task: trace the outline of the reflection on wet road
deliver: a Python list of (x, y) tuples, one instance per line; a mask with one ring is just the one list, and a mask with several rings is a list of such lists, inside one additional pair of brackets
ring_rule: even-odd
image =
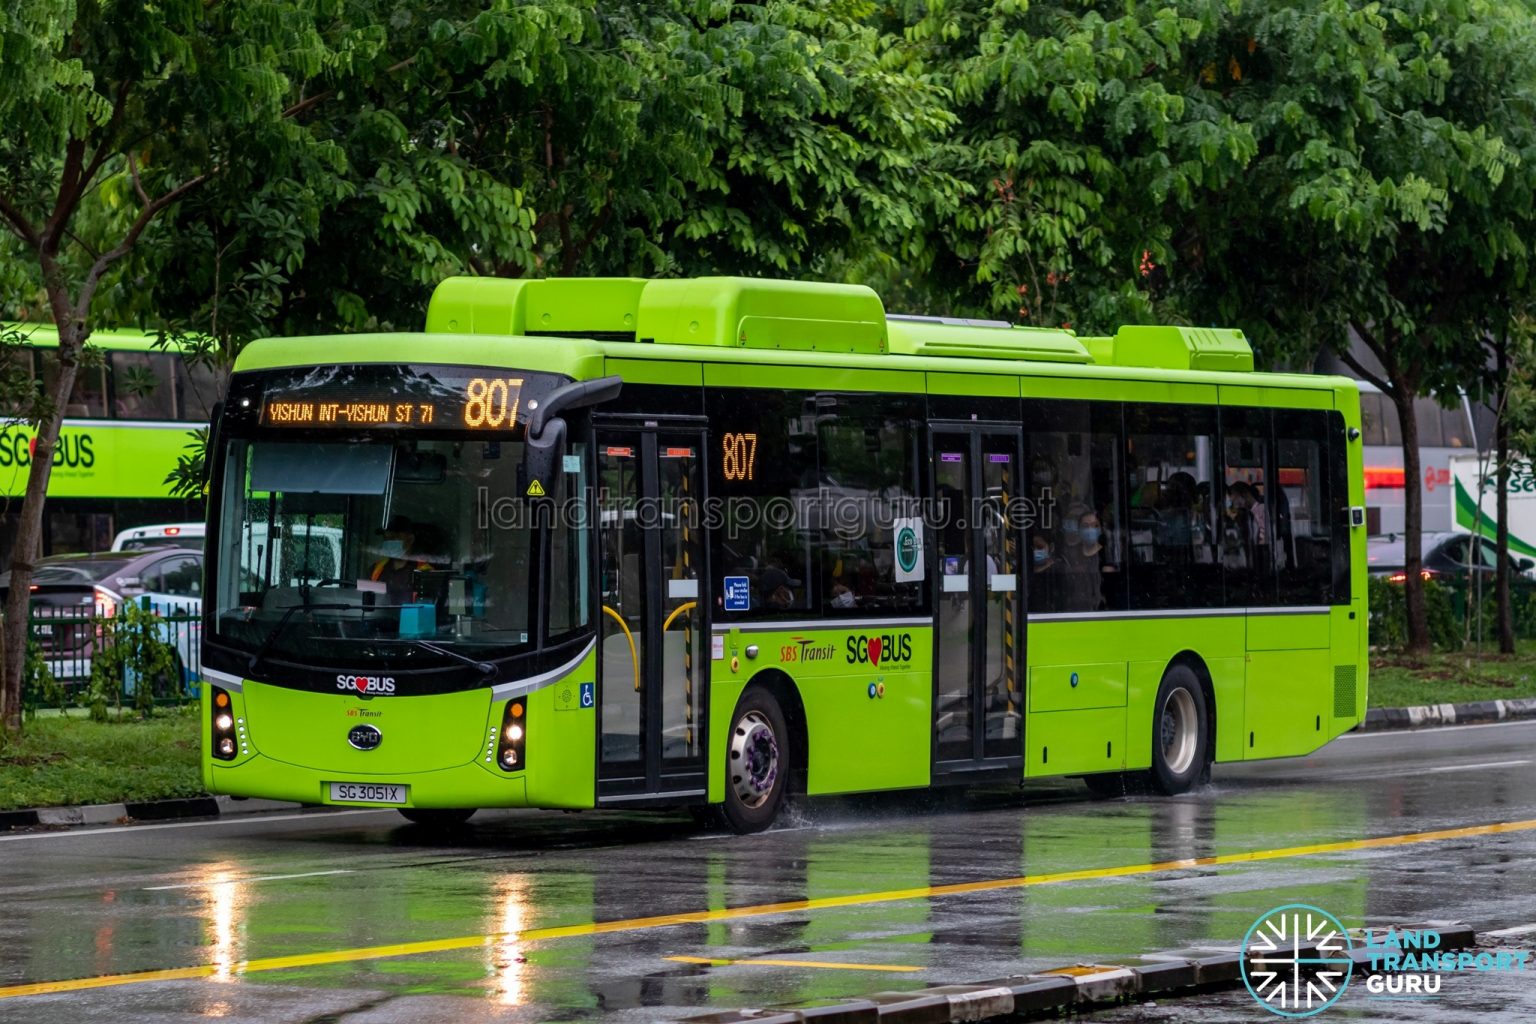
[(1069, 963), (1200, 945), (1232, 946), (1263, 910), (1297, 900), (1323, 907), (1347, 922), (1457, 918), (1487, 929), (1536, 921), (1535, 724), (1349, 738), (1306, 760), (1218, 768), (1216, 785), (1190, 797), (1093, 802), (1073, 781), (949, 800), (909, 797), (811, 802), (786, 829), (748, 838), (701, 833), (684, 817), (484, 812), (464, 834), (437, 841), (387, 812), (353, 812), (0, 837), (0, 1017), (12, 1022), (200, 1016), (282, 1021), (341, 1014), (353, 1020), (640, 1020), (991, 978)]

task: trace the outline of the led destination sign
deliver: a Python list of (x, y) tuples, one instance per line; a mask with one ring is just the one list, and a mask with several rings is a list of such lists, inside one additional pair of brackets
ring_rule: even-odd
[[(477, 376), (453, 378), (411, 378), (410, 385), (394, 391), (376, 385), (328, 380), (309, 384), (302, 382), (269, 387), (262, 400), (260, 421), (263, 426), (305, 428), (425, 427), (507, 430), (516, 426), (524, 381), (522, 377)], [(421, 389), (428, 394), (414, 394)]]

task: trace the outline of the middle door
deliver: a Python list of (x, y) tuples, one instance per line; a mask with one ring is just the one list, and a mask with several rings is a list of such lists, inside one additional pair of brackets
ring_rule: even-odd
[(939, 521), (936, 531), (939, 591), (937, 596), (934, 711), (935, 775), (1006, 768), (1023, 762), (1023, 622), (1025, 607), (1021, 567), (1023, 491), (1019, 428), (967, 424), (953, 427), (936, 426), (932, 434), (931, 471)]

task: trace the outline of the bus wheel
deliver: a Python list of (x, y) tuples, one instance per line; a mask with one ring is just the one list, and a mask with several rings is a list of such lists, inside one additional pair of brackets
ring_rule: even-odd
[(465, 824), (476, 812), (478, 808), (398, 808), (399, 813), (412, 823), (433, 828), (452, 828)]
[(1210, 738), (1207, 734), (1207, 711), (1204, 693), (1194, 672), (1185, 665), (1175, 665), (1165, 673), (1154, 704), (1151, 781), (1158, 791), (1170, 795), (1185, 792), (1197, 784), (1206, 771)]
[(753, 687), (747, 690), (737, 707), (731, 729), (727, 767), (726, 793), (722, 811), (729, 826), (739, 834), (759, 832), (771, 825), (781, 806), (791, 762), (787, 728), (782, 713), (773, 697), (764, 689)]

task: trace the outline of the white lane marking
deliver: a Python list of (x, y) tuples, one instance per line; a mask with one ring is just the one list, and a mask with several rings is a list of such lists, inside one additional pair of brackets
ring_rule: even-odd
[(302, 873), (232, 878), (215, 883), (206, 882), (185, 883), (147, 887), (143, 887), (143, 891), (158, 891), (207, 888), (212, 884), (236, 883), (241, 884), (256, 882), (273, 881), (345, 874), (353, 873), (350, 868)]
[(1462, 765), (1431, 767), (1424, 770), (1430, 773), (1444, 773), (1526, 765), (1533, 762), (1529, 759), (1490, 762)]
[(225, 818), (208, 821), (184, 822), (118, 826), (118, 827), (49, 832), (30, 833), (15, 835), (0, 835), (0, 842), (64, 838), (112, 833), (129, 834), (143, 831), (306, 819), (328, 819), (361, 814), (374, 814), (389, 810), (381, 807), (355, 810), (339, 811), (320, 814), (312, 812), (270, 816), (254, 815)]

